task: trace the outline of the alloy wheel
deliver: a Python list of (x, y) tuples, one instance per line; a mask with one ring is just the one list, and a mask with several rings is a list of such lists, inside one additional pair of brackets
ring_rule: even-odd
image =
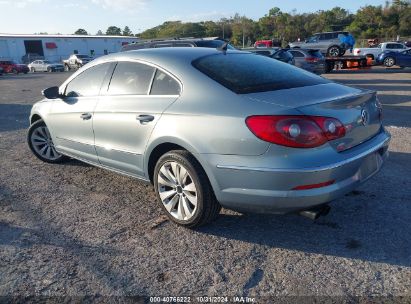
[(395, 63), (395, 62), (394, 58), (390, 57), (387, 57), (386, 59), (385, 57), (384, 64), (386, 67), (392, 67)]
[(197, 209), (197, 191), (196, 186), (190, 174), (186, 168), (177, 162), (173, 161), (170, 161), (163, 164), (157, 174), (157, 181), (158, 185), (157, 189), (162, 203), (167, 211), (176, 219), (182, 221), (188, 221), (193, 217)]
[(31, 134), (30, 140), (33, 148), (36, 153), (43, 158), (50, 161), (54, 161), (61, 158), (61, 154), (58, 153), (55, 148), (50, 134), (46, 126), (42, 125), (33, 130)]

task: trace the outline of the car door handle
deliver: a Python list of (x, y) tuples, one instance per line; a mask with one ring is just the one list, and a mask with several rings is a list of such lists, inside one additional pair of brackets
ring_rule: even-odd
[(146, 123), (153, 121), (155, 117), (151, 115), (138, 115), (136, 118), (136, 120), (140, 121), (141, 124)]
[(84, 114), (80, 114), (82, 115), (80, 116), (83, 120), (87, 120), (91, 119), (92, 115), (89, 113), (82, 113)]

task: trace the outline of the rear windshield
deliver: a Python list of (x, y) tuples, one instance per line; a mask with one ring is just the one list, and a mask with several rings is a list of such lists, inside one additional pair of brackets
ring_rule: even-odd
[[(226, 41), (218, 40), (202, 40), (198, 41), (195, 41), (197, 47), (216, 48), (221, 47), (225, 42)], [(229, 44), (228, 43), (227, 49), (235, 49), (234, 47)]]
[(308, 54), (309, 54), (314, 57), (322, 58), (323, 57), (322, 53), (318, 50), (307, 50)]
[(238, 94), (243, 94), (279, 90), (329, 83), (329, 81), (316, 75), (297, 68), (293, 66), (265, 56), (260, 56), (255, 54), (245, 53), (228, 54), (227, 55), (221, 54), (205, 56), (192, 62), (193, 66), (217, 82)]

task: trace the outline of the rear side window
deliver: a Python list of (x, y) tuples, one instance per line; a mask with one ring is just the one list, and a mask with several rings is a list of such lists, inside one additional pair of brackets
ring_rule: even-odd
[(73, 79), (66, 87), (65, 95), (68, 97), (78, 97), (95, 96), (99, 95), (100, 88), (108, 70), (110, 66), (110, 63), (104, 63), (92, 67), (86, 70)]
[(163, 72), (159, 70), (157, 70), (154, 78), (151, 90), (150, 95), (179, 95), (180, 93), (180, 86), (178, 82), (170, 76)]
[(282, 62), (263, 56), (258, 56), (246, 53), (236, 53), (234, 54), (219, 54), (206, 56), (193, 61), (193, 66), (214, 80), (237, 94), (241, 94), (280, 90), (329, 83), (330, 81)]
[(119, 62), (116, 67), (113, 74), (109, 87), (108, 92), (109, 95), (147, 95), (149, 91), (149, 87), (152, 80), (155, 68), (144, 64), (132, 62)]

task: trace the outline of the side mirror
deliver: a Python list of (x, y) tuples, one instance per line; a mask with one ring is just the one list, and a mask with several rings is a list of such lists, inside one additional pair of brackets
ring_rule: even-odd
[(46, 89), (42, 91), (42, 95), (48, 99), (56, 99), (61, 97), (61, 94), (59, 92), (59, 87), (55, 86)]

